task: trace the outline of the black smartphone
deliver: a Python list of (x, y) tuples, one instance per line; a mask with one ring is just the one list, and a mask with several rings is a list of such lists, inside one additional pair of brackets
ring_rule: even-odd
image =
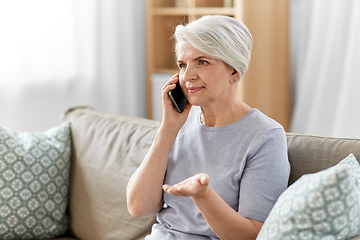
[(169, 95), (172, 100), (172, 101), (174, 105), (180, 114), (181, 113), (182, 113), (185, 108), (186, 104), (187, 104), (187, 100), (183, 92), (179, 83), (177, 81), (175, 89), (171, 90), (170, 89)]

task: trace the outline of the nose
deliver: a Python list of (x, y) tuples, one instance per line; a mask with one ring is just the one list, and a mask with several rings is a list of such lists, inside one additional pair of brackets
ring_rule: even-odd
[(185, 81), (189, 81), (196, 80), (198, 76), (197, 73), (196, 68), (190, 65), (188, 65), (184, 71), (183, 74), (183, 80)]

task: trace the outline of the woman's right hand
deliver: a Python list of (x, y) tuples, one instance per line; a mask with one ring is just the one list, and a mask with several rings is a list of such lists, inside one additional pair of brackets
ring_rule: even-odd
[(128, 183), (126, 192), (127, 198), (127, 204), (129, 213), (134, 217), (139, 218), (150, 216), (159, 212), (163, 206), (163, 191), (162, 187), (164, 183), (164, 179), (167, 167), (169, 155), (173, 144), (179, 131), (185, 122), (189, 114), (192, 105), (188, 103), (183, 112), (179, 113), (173, 106), (173, 104), (169, 95), (169, 91), (175, 88), (176, 84), (179, 80), (179, 74), (175, 74), (163, 87), (162, 91), (163, 103), (163, 109), (162, 124), (157, 133), (153, 143), (144, 159), (138, 168), (133, 174)]
[(162, 103), (162, 126), (172, 128), (178, 131), (180, 130), (180, 129), (186, 121), (190, 112), (192, 105), (188, 102), (183, 112), (179, 113), (173, 105), (172, 101), (169, 95), (170, 90), (175, 89), (176, 85), (176, 84), (179, 80), (179, 75), (177, 72), (176, 74), (172, 76), (168, 82), (163, 86), (162, 91), (163, 102)]

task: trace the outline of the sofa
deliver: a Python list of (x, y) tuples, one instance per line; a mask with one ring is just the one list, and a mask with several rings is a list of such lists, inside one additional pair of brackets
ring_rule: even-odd
[[(158, 121), (140, 118), (103, 113), (87, 106), (77, 106), (66, 110), (61, 117), (61, 123), (69, 124), (71, 136), (71, 150), (67, 198), (68, 200), (65, 212), (67, 219), (67, 228), (58, 236), (51, 237), (52, 239), (63, 240), (72, 240), (76, 239), (87, 240), (135, 240), (142, 239), (150, 232), (152, 224), (156, 222), (155, 216), (144, 219), (133, 219), (127, 211), (126, 196), (126, 189), (127, 183), (132, 174), (142, 161), (152, 143), (160, 124)], [(291, 172), (288, 186), (295, 184), (303, 175), (315, 174), (336, 165), (351, 153), (360, 160), (360, 139), (354, 139), (307, 135), (292, 133), (287, 133), (289, 159), (291, 166)], [(2, 232), (0, 223), (0, 237)]]

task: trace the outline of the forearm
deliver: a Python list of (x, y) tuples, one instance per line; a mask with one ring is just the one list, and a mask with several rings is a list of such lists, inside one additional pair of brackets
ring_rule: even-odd
[(169, 154), (176, 135), (174, 132), (164, 128), (160, 128), (148, 153), (139, 167), (132, 176), (128, 183), (126, 194), (127, 194), (127, 201), (129, 213), (135, 217), (146, 217), (157, 213), (161, 208), (163, 204), (163, 200), (162, 198), (163, 194), (162, 187), (166, 170)]
[(223, 240), (232, 239), (255, 239), (261, 227), (262, 223), (254, 220), (250, 220), (244, 217), (238, 213), (227, 204), (209, 185), (207, 188), (201, 195), (192, 196), (192, 199), (199, 209), (207, 222), (211, 228), (219, 238)]

